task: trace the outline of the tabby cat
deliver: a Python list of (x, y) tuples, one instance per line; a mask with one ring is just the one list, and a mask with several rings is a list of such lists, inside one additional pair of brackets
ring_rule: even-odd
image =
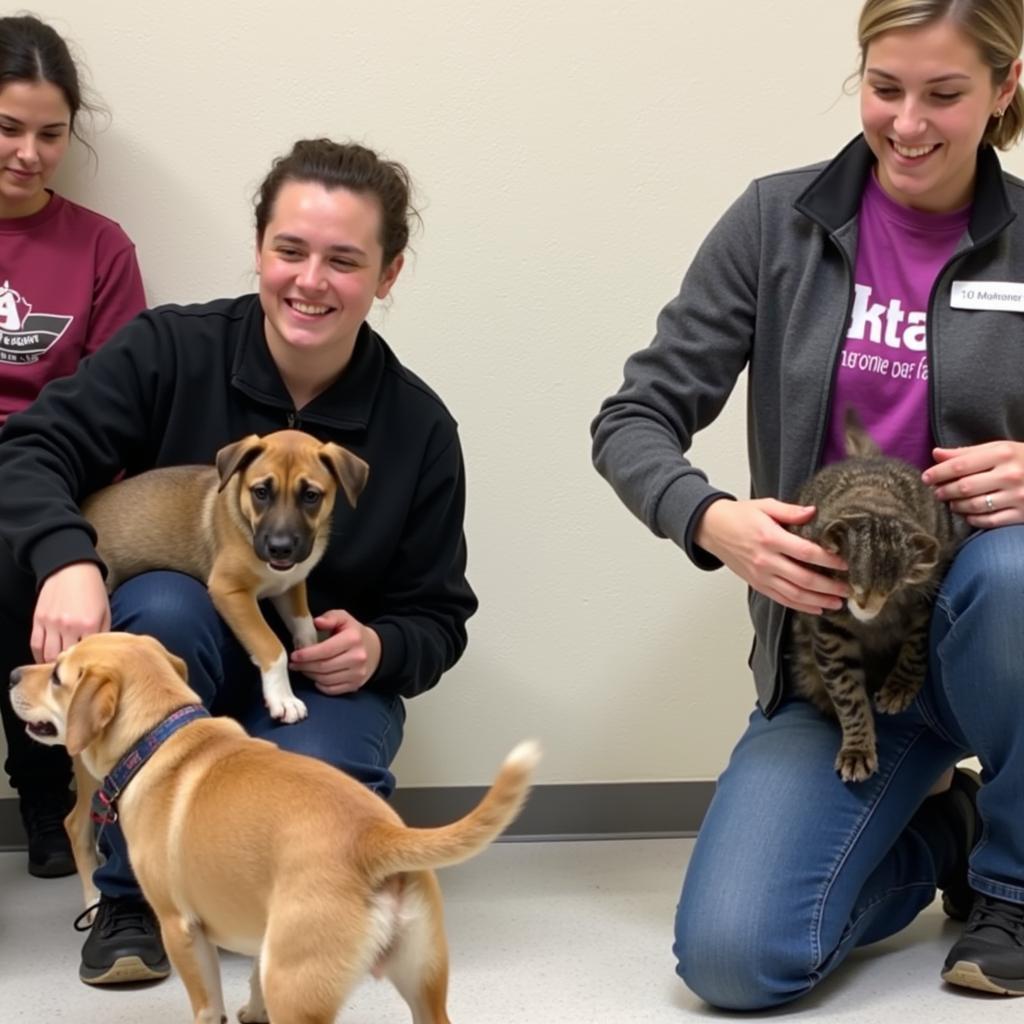
[(796, 613), (793, 632), (793, 682), (796, 692), (839, 720), (843, 739), (834, 767), (844, 782), (865, 781), (878, 767), (874, 721), (868, 695), (873, 692), (876, 709), (894, 715), (910, 706), (925, 679), (930, 616), (934, 596), (964, 527), (920, 479), (920, 471), (906, 462), (883, 456), (850, 408), (846, 415), (846, 459), (821, 469), (802, 488), (797, 503), (817, 506), (816, 517), (793, 531), (840, 555), (847, 562), (852, 593), (843, 608), (818, 615)]

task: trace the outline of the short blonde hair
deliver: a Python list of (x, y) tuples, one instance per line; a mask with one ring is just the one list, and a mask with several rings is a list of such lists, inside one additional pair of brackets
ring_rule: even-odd
[[(865, 0), (858, 23), (858, 38), (861, 54), (859, 74), (863, 76), (868, 46), (873, 39), (888, 31), (921, 26), (947, 18), (977, 46), (983, 61), (991, 70), (993, 83), (997, 86), (1004, 82), (1024, 43), (1024, 0)], [(1003, 150), (1011, 148), (1024, 135), (1024, 92), (1019, 84), (1012, 99), (1001, 118), (991, 117), (981, 141)]]

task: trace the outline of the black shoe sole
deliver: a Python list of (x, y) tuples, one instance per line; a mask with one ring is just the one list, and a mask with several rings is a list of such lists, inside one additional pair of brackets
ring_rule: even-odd
[(38, 878), (57, 878), (70, 876), (76, 873), (76, 868), (72, 857), (64, 857), (52, 858), (44, 862), (40, 863), (29, 860), (28, 865), (28, 873), (32, 876)]
[(968, 961), (959, 960), (942, 971), (942, 978), (951, 984), (980, 991), (1011, 996), (1024, 996), (1024, 979), (1003, 979), (986, 975), (978, 964)]
[(148, 965), (139, 956), (127, 956), (119, 958), (106, 968), (91, 968), (83, 963), (80, 967), (79, 976), (84, 983), (92, 985), (111, 985), (162, 980), (170, 974), (170, 966), (166, 959), (153, 966)]

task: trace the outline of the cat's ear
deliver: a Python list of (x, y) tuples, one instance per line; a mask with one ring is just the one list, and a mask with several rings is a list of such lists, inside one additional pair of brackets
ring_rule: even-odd
[(848, 522), (841, 518), (831, 520), (825, 525), (818, 538), (819, 545), (833, 554), (842, 554), (845, 548), (849, 527)]
[(937, 564), (939, 556), (939, 544), (937, 539), (925, 533), (917, 532), (908, 537), (913, 555), (913, 562), (907, 577), (907, 583), (914, 584), (926, 582), (931, 576)]
[(846, 456), (853, 457), (877, 456), (881, 454), (881, 450), (864, 428), (856, 411), (853, 406), (846, 406), (844, 421), (845, 434), (844, 436)]

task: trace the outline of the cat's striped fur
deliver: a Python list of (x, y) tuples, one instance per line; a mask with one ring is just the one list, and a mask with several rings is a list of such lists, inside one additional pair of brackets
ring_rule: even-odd
[(817, 615), (796, 613), (793, 631), (793, 684), (796, 692), (839, 720), (843, 739), (834, 767), (844, 782), (862, 782), (878, 768), (876, 737), (870, 694), (878, 711), (895, 714), (910, 706), (924, 680), (927, 664), (927, 641), (934, 594), (952, 556), (962, 528), (944, 503), (936, 500), (915, 466), (882, 455), (851, 409), (846, 414), (846, 459), (819, 470), (802, 489), (797, 502), (818, 508), (814, 520), (793, 530), (847, 560), (852, 595), (842, 609)]

